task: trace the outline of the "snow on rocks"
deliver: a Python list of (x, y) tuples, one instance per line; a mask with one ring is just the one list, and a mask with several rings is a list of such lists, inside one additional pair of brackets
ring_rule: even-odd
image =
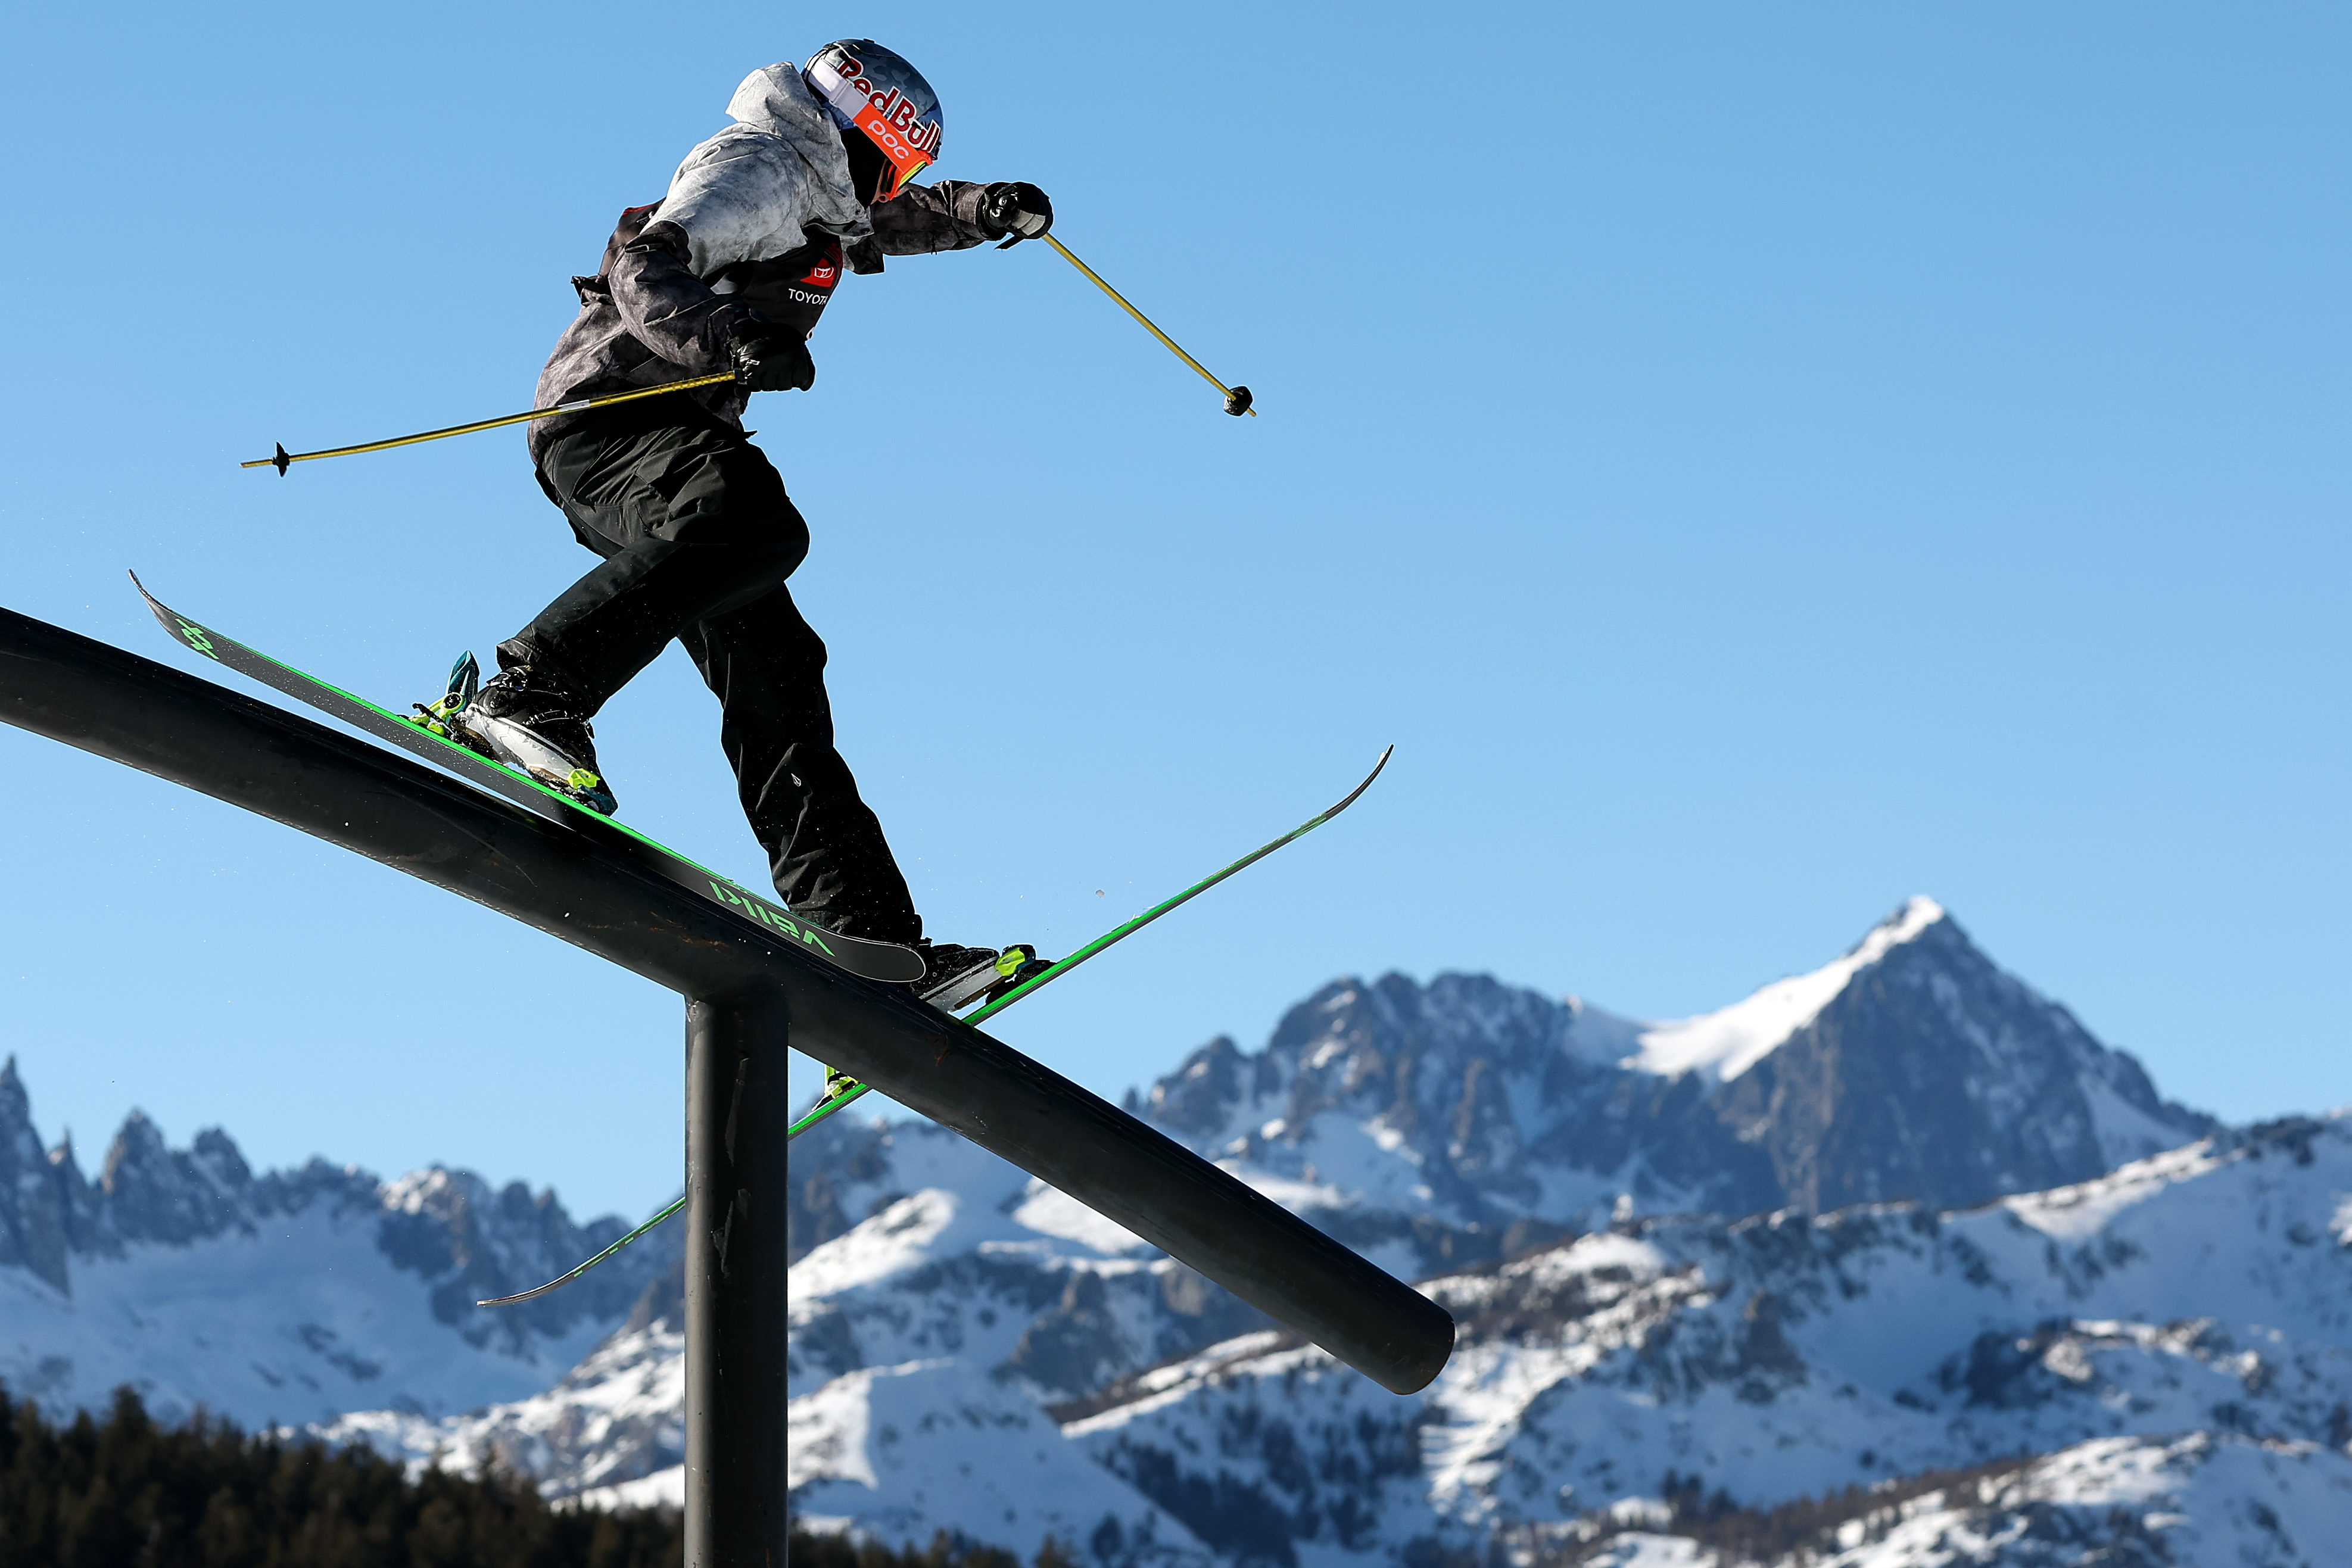
[(1733, 1006), (1692, 1018), (1652, 1024), (1638, 1032), (1635, 1050), (1622, 1065), (1661, 1076), (1695, 1072), (1712, 1084), (1738, 1078), (1817, 1017), (1863, 969), (1882, 960), (1893, 948), (1914, 940), (1947, 916), (1942, 907), (1930, 898), (1915, 895), (1835, 961), (1816, 970), (1768, 984)]
[(407, 1411), (376, 1410), (348, 1415), (312, 1428), (331, 1442), (363, 1441), (389, 1457), (405, 1458), (414, 1472), (436, 1464), (473, 1472), (490, 1467), (532, 1477), (562, 1477), (562, 1493), (595, 1493), (604, 1502), (638, 1506), (667, 1500), (667, 1490), (682, 1489), (684, 1376), (682, 1270), (651, 1285), (631, 1318), (548, 1390), (439, 1419)]
[[(2078, 1474), (2097, 1509), (2119, 1506), (2131, 1473), (2162, 1471), (2168, 1509), (2226, 1542), (2269, 1540), (2264, 1511), (2308, 1553), (2316, 1539), (2351, 1539), (2352, 1256), (2323, 1229), (2352, 1186), (2352, 1118), (2278, 1125), (2130, 1166), (2095, 1187), (2135, 1201), (2092, 1206), (2063, 1193), (1945, 1215), (1898, 1204), (1811, 1218), (1788, 1211), (1741, 1221), (1652, 1220), (1425, 1286), (1464, 1322), (1463, 1346), (1438, 1382), (1411, 1401), (1382, 1400), (1311, 1348), (1236, 1358), (1071, 1424), (1067, 1434), (1204, 1538), (1233, 1519), (1256, 1520), (1256, 1534), (1222, 1548), (1288, 1562), (1414, 1543), (1475, 1552), (1498, 1541), (1539, 1557), (1615, 1521), (1627, 1499), (1658, 1495), (1669, 1472), (1696, 1477), (1749, 1510), (1921, 1471), (1977, 1466), (2009, 1456), (2057, 1455), (2007, 1491), (1968, 1504), (1990, 1556), (1901, 1556), (1919, 1531), (1856, 1563), (2074, 1561), (2002, 1545)], [(2031, 1221), (2088, 1207), (2106, 1217), (2060, 1239)], [(2267, 1498), (2284, 1488), (2303, 1500), (2293, 1518)]]
[[(1100, 1564), (1257, 1563), (1311, 1568), (1501, 1549), (1526, 1562), (1713, 1563), (1706, 1535), (1664, 1501), (1675, 1473), (1751, 1512), (1928, 1472), (1976, 1478), (1852, 1511), (1811, 1550), (1858, 1566), (2090, 1561), (2086, 1541), (2193, 1561), (2320, 1562), (2312, 1545), (2352, 1527), (2352, 1253), (2327, 1228), (2352, 1190), (2352, 1116), (2221, 1135), (2074, 1186), (1957, 1212), (1879, 1204), (1829, 1214), (1639, 1219), (1425, 1283), (1464, 1325), (1454, 1361), (1427, 1391), (1401, 1400), (1273, 1328), (1223, 1337), (1147, 1365), (1171, 1324), (1170, 1264), (1024, 1226), (1035, 1189), (1013, 1170), (977, 1187), (909, 1192), (808, 1256), (810, 1292), (795, 1296), (791, 1487), (807, 1522), (900, 1542), (948, 1528), (1031, 1553), (1050, 1533)], [(602, 1501), (667, 1494), (676, 1472), (573, 1467), (567, 1485)], [(542, 1406), (541, 1426), (581, 1430), (596, 1385), (583, 1375), (570, 1413)], [(897, 1127), (913, 1168), (937, 1169), (936, 1130)], [(437, 1423), (446, 1449), (494, 1424)]]
[(432, 1167), (385, 1184), (365, 1171), (316, 1160), (298, 1170), (253, 1173), (226, 1132), (205, 1129), (188, 1148), (173, 1148), (156, 1124), (133, 1112), (106, 1153), (96, 1182), (85, 1178), (69, 1143), (45, 1149), (32, 1124), (30, 1099), (11, 1059), (0, 1071), (0, 1380), (58, 1416), (104, 1403), (114, 1387), (130, 1384), (167, 1420), (202, 1407), (250, 1427), (385, 1409), (429, 1417), (543, 1389), (615, 1327), (671, 1253), (657, 1244), (568, 1301), (569, 1291), (499, 1314), (474, 1307), (476, 1298), (537, 1283), (622, 1233), (615, 1218), (576, 1226), (550, 1193), (532, 1194), (519, 1182), (498, 1191), (470, 1173)]
[(795, 1510), (810, 1529), (850, 1528), (880, 1540), (923, 1542), (943, 1526), (1033, 1557), (1047, 1537), (1096, 1549), (1117, 1534), (1119, 1562), (1202, 1561), (1202, 1542), (1156, 1511), (1064, 1438), (1056, 1423), (1030, 1397), (959, 1358), (859, 1369), (793, 1401), (790, 1469)]
[(2318, 1445), (2193, 1433), (2175, 1439), (2116, 1437), (2078, 1444), (1997, 1479), (1932, 1494), (1843, 1523), (1807, 1560), (1820, 1568), (1951, 1568), (1958, 1564), (2233, 1563), (2312, 1568), (2341, 1559), (2342, 1543), (2352, 1539), (2352, 1459)]
[(1835, 962), (1700, 1018), (1646, 1025), (1473, 976), (1336, 981), (1290, 1011), (1255, 1055), (1220, 1038), (1129, 1103), (1129, 1109), (1389, 1268), (1406, 1274), (1435, 1273), (1641, 1213), (1751, 1213), (1792, 1204), (1812, 1211), (1906, 1197), (1948, 1208), (2080, 1181), (2211, 1132), (2212, 1119), (2162, 1101), (2133, 1059), (2099, 1044), (2070, 1014), (1994, 966), (1937, 904), (1913, 898)]

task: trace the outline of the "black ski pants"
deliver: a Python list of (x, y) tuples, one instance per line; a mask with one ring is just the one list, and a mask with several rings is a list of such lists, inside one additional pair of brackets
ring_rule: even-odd
[(592, 715), (675, 639), (684, 645), (722, 706), (721, 740), (752, 830), (770, 856), (773, 883), (785, 903), (820, 926), (876, 940), (913, 942), (921, 931), (908, 888), (879, 826), (836, 748), (823, 674), (827, 653), (783, 584), (808, 552), (809, 530), (769, 459), (737, 429), (642, 406), (590, 417), (548, 444), (540, 455), (539, 476), (583, 545), (604, 559), (498, 652), (502, 668), (526, 663), (547, 669), (572, 688)]

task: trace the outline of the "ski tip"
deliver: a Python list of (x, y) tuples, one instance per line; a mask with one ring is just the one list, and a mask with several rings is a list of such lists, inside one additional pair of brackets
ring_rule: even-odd
[(1343, 811), (1366, 792), (1384, 769), (1395, 748), (1392, 743), (1383, 749), (1371, 770), (1356, 788), (1326, 812), (1322, 820), (1327, 821)]
[(503, 1297), (478, 1300), (474, 1304), (478, 1307), (488, 1307), (513, 1304), (532, 1299), (557, 1288), (577, 1276), (568, 1275), (563, 1278), (529, 1291)]

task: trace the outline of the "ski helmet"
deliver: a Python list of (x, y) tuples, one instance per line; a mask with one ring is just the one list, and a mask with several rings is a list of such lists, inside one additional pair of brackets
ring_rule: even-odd
[(901, 57), (868, 39), (844, 39), (828, 44), (808, 61), (803, 75), (840, 129), (862, 132), (883, 154), (887, 170), (877, 200), (887, 201), (938, 157), (943, 121), (936, 93), (919, 72)]

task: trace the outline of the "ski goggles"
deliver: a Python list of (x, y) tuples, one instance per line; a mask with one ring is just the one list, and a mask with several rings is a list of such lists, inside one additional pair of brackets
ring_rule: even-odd
[(824, 100), (836, 126), (863, 133), (883, 154), (887, 164), (877, 203), (891, 200), (934, 161), (942, 131), (937, 108), (922, 110), (897, 88), (881, 88), (864, 76), (859, 60), (837, 51), (814, 58), (803, 74)]

